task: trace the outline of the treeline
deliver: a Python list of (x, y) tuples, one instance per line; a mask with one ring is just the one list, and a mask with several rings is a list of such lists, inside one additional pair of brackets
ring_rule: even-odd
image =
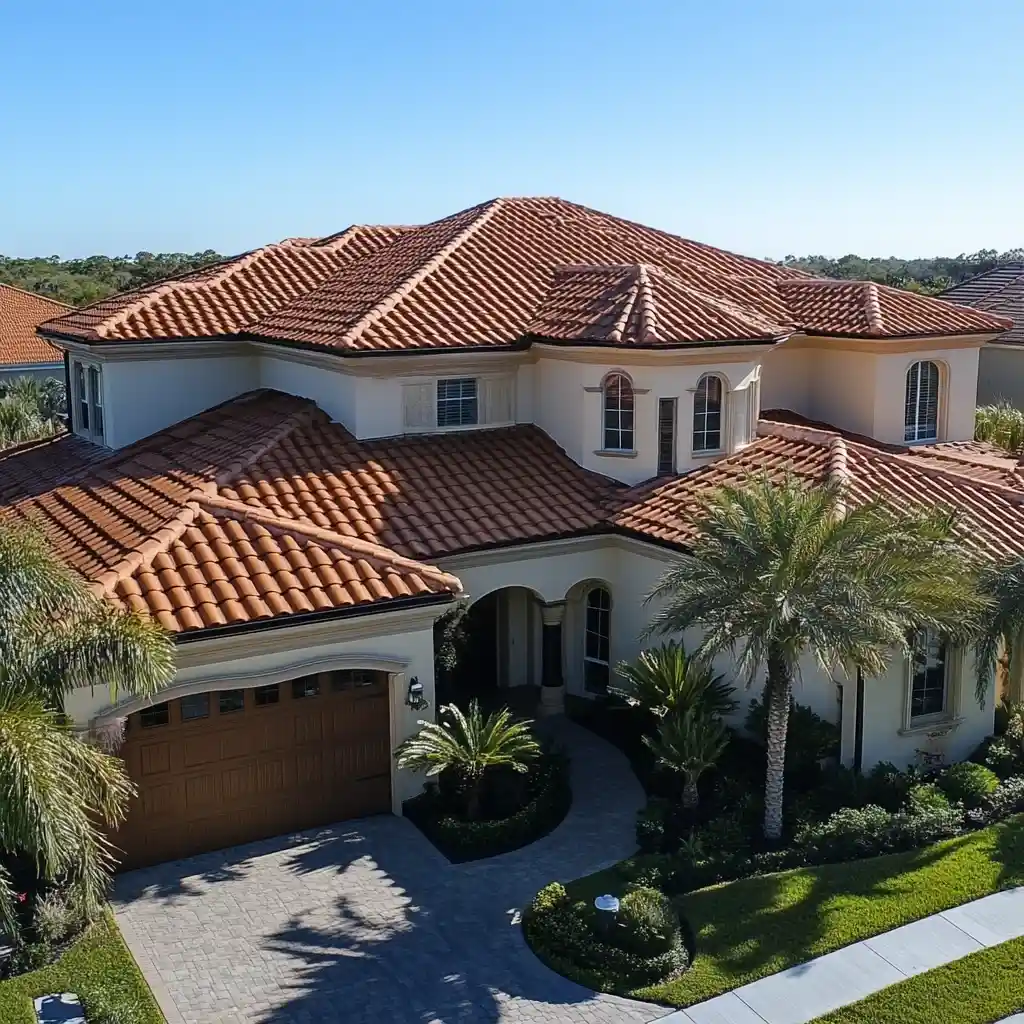
[(0, 256), (0, 283), (5, 283), (77, 306), (89, 304), (113, 294), (145, 285), (198, 268), (224, 258), (212, 249), (191, 254), (138, 252), (135, 256), (110, 257), (96, 256), (72, 260), (62, 260), (57, 256), (20, 258)]
[(1001, 263), (1024, 260), (1024, 247), (1001, 253), (995, 250), (984, 250), (959, 256), (911, 259), (889, 258), (867, 258), (851, 254), (835, 259), (822, 256), (787, 256), (778, 263), (805, 270), (818, 276), (848, 280), (868, 280), (926, 294), (936, 294), (975, 275), (992, 269)]

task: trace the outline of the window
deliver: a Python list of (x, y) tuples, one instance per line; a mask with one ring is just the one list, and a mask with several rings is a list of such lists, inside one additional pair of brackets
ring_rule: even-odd
[(318, 696), (320, 692), (320, 684), (318, 675), (311, 675), (292, 680), (292, 697), (296, 700), (305, 698)]
[(943, 714), (946, 710), (947, 700), (947, 646), (943, 637), (931, 630), (919, 630), (912, 637), (911, 681), (910, 690), (910, 719)]
[(271, 684), (254, 688), (254, 702), (256, 707), (271, 705), (279, 703), (280, 699), (280, 693), (278, 684)]
[(714, 452), (722, 449), (722, 417), (723, 383), (721, 378), (715, 375), (705, 375), (699, 380), (694, 397), (693, 438), (692, 446), (694, 452)]
[(73, 379), (76, 425), (78, 432), (89, 435), (103, 441), (104, 421), (102, 401), (102, 381), (100, 367), (75, 361)]
[(478, 421), (478, 401), (477, 380), (473, 378), (452, 378), (437, 380), (437, 427), (448, 427), (476, 425)]
[(199, 693), (180, 698), (181, 721), (184, 722), (208, 717), (210, 712), (210, 704), (209, 693)]
[(228, 714), (244, 710), (244, 690), (240, 689), (234, 689), (232, 690), (220, 691), (218, 701), (218, 709), (220, 714)]
[(371, 670), (339, 670), (331, 673), (331, 686), (334, 691), (341, 691), (371, 687), (377, 684), (379, 676), (378, 672)]
[(605, 381), (603, 390), (604, 408), (604, 435), (603, 446), (604, 450), (630, 452), (634, 451), (634, 391), (631, 383), (625, 375), (617, 373), (608, 376)]
[(584, 685), (587, 692), (591, 693), (602, 694), (607, 692), (610, 673), (610, 617), (611, 605), (610, 594), (606, 589), (598, 587), (593, 589), (588, 593), (586, 601), (584, 670)]
[(658, 406), (658, 464), (657, 471), (659, 475), (674, 474), (676, 470), (676, 445), (675, 438), (677, 401), (673, 398), (660, 398)]
[(939, 370), (935, 363), (930, 361), (921, 361), (913, 363), (907, 373), (905, 408), (905, 441), (937, 440), (938, 434)]
[(142, 728), (149, 728), (168, 725), (169, 721), (169, 704), (164, 703), (142, 709), (139, 713), (139, 721)]

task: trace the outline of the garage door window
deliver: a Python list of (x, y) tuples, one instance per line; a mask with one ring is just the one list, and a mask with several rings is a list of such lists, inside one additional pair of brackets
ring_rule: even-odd
[(244, 690), (240, 689), (232, 689), (234, 690), (220, 691), (218, 702), (218, 709), (220, 714), (228, 714), (244, 710)]
[(377, 681), (377, 672), (370, 670), (340, 670), (331, 673), (331, 683), (333, 691), (340, 691), (356, 689), (373, 686)]
[(191, 695), (181, 698), (180, 705), (182, 722), (185, 722), (208, 717), (210, 712), (210, 700), (208, 692)]
[(279, 703), (280, 697), (279, 687), (276, 683), (255, 688), (254, 693), (254, 701), (256, 706), (265, 706)]
[(155, 706), (142, 709), (139, 714), (139, 720), (142, 728), (149, 728), (168, 725), (169, 721), (169, 706), (166, 702)]
[(292, 697), (296, 700), (319, 695), (320, 691), (319, 677), (315, 675), (311, 675), (292, 680)]

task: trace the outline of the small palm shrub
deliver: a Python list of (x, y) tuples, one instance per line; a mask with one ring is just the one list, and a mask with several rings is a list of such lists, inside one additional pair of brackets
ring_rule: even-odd
[(937, 784), (951, 802), (958, 802), (968, 809), (980, 807), (986, 798), (993, 794), (999, 785), (999, 778), (990, 768), (970, 762), (960, 762), (944, 770), (937, 779)]
[(465, 794), (465, 815), (470, 822), (480, 818), (484, 782), (487, 772), (506, 767), (517, 773), (526, 773), (530, 763), (540, 755), (541, 747), (530, 731), (530, 722), (514, 720), (508, 707), (484, 717), (478, 702), (473, 700), (466, 715), (454, 704), (440, 708), (440, 721), (436, 723), (421, 721), (419, 732), (405, 740), (395, 751), (398, 767), (426, 772), (428, 778), (450, 770), (458, 779)]
[(727, 716), (738, 708), (733, 686), (720, 675), (714, 675), (709, 665), (689, 657), (681, 643), (670, 641), (642, 652), (633, 664), (623, 662), (616, 668), (620, 681), (610, 684), (609, 690), (630, 704), (660, 718), (672, 713), (701, 712), (710, 716)]
[(683, 713), (673, 712), (662, 720), (656, 737), (644, 737), (644, 742), (654, 754), (659, 764), (680, 775), (683, 781), (682, 803), (685, 808), (697, 808), (699, 801), (698, 782), (701, 775), (713, 767), (722, 755), (728, 742), (728, 734), (725, 726), (718, 720), (702, 712), (691, 709)]

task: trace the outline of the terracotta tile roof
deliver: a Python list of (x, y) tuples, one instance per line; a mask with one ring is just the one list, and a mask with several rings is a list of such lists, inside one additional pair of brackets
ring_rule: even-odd
[(722, 484), (740, 485), (752, 476), (766, 471), (778, 479), (788, 472), (817, 484), (840, 472), (848, 485), (850, 501), (860, 504), (880, 495), (897, 507), (943, 506), (959, 512), (959, 531), (964, 541), (986, 556), (1024, 555), (1024, 488), (976, 477), (969, 467), (916, 453), (902, 453), (852, 441), (835, 431), (783, 423), (762, 422), (760, 438), (739, 453), (681, 477), (641, 485), (620, 499), (609, 524), (668, 544), (685, 545), (695, 534), (691, 517), (707, 494)]
[(1003, 264), (987, 272), (975, 276), (943, 292), (939, 298), (947, 301), (973, 307), (1010, 318), (1014, 325), (997, 340), (1001, 343), (1024, 344), (1024, 262), (1016, 261)]
[(64, 313), (72, 307), (52, 299), (5, 284), (0, 284), (0, 367), (63, 364), (63, 354), (36, 335), (36, 327), (43, 322)]
[(321, 284), (346, 263), (361, 259), (392, 242), (405, 230), (399, 227), (355, 226), (339, 234), (316, 240), (286, 240), (182, 275), (159, 284), (114, 296), (47, 322), (45, 329), (54, 333), (93, 342), (163, 338), (202, 338), (230, 335)]
[(25, 443), (0, 450), (0, 507), (49, 489), (65, 480), (79, 476), (86, 467), (108, 459), (110, 455), (108, 450), (74, 434), (64, 433), (54, 437)]
[(324, 347), (346, 354), (433, 349), (505, 347), (526, 342), (532, 334), (563, 342), (652, 345), (776, 338), (796, 330), (869, 337), (1002, 331), (1006, 322), (986, 313), (875, 285), (814, 280), (790, 268), (740, 256), (555, 198), (496, 199), (426, 225), (404, 228), (354, 227), (325, 239), (292, 239), (160, 285), (111, 299), (46, 324), (47, 329), (95, 342), (241, 334), (266, 341)]

